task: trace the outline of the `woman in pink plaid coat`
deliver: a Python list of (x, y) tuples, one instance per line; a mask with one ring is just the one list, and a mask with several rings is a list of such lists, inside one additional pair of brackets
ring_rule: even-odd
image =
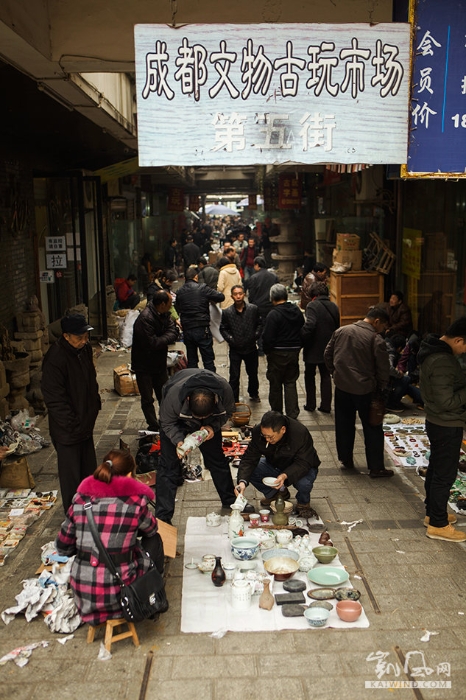
[(149, 501), (153, 500), (154, 494), (150, 488), (135, 479), (135, 462), (128, 451), (112, 450), (106, 456), (93, 475), (83, 480), (78, 488), (56, 541), (57, 551), (62, 555), (71, 556), (76, 555), (71, 570), (70, 584), (74, 592), (76, 604), (83, 622), (97, 625), (111, 618), (118, 618), (122, 616), (117, 597), (119, 589), (105, 563), (99, 561), (99, 553), (88, 525), (84, 504), (91, 502), (95, 521), (104, 546), (112, 558), (125, 583), (130, 583), (148, 570), (152, 559), (159, 571), (163, 573), (163, 545), (157, 530), (157, 522), (149, 507)]

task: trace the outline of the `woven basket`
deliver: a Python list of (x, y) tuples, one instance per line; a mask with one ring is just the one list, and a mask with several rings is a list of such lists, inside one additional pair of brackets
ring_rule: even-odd
[(231, 417), (231, 422), (235, 427), (239, 427), (247, 425), (251, 416), (251, 412), (250, 408), (247, 404), (243, 403), (235, 403), (236, 409), (233, 413)]

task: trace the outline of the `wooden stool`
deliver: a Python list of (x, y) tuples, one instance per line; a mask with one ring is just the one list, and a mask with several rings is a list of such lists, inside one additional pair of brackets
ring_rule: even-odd
[[(107, 621), (95, 626), (89, 625), (87, 637), (87, 643), (92, 643), (94, 640), (96, 630), (97, 630), (105, 626), (105, 632), (104, 645), (107, 651), (111, 651), (112, 643), (131, 637), (135, 646), (138, 647), (140, 644), (134, 623), (129, 622), (122, 618), (117, 619), (108, 619)], [(128, 630), (114, 635), (114, 629), (127, 624)]]

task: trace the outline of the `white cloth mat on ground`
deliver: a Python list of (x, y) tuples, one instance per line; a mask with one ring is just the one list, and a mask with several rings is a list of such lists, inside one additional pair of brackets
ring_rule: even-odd
[[(282, 615), (281, 606), (275, 605), (271, 611), (263, 610), (258, 607), (260, 595), (254, 595), (249, 610), (242, 612), (233, 609), (231, 603), (231, 586), (228, 580), (220, 589), (214, 586), (208, 573), (202, 573), (197, 569), (183, 569), (181, 631), (187, 633), (210, 633), (222, 630), (239, 631), (275, 631), (285, 629), (316, 629), (310, 627), (304, 617), (287, 618)], [(185, 539), (184, 563), (200, 562), (204, 554), (212, 554), (222, 557), (222, 561), (233, 561), (240, 566), (241, 562), (235, 559), (231, 553), (227, 532), (228, 524), (228, 517), (223, 518), (220, 527), (207, 527), (204, 518), (188, 517)], [(339, 619), (335, 610), (336, 600), (331, 598), (330, 602), (334, 607), (330, 614), (326, 627), (318, 629), (335, 628), (369, 628), (369, 622), (363, 608), (361, 616), (356, 622), (348, 623)], [(308, 581), (306, 573), (298, 571), (293, 578), (307, 582), (307, 590), (320, 587)], [(270, 588), (273, 594), (284, 592), (282, 583), (274, 581)], [(314, 547), (318, 545), (319, 534), (309, 533)], [(257, 569), (263, 571), (262, 559), (259, 553), (254, 560), (258, 562)], [(331, 565), (344, 569), (337, 557)], [(312, 601), (304, 590), (305, 601), (308, 606)], [(348, 581), (340, 587), (353, 588), (352, 584)]]

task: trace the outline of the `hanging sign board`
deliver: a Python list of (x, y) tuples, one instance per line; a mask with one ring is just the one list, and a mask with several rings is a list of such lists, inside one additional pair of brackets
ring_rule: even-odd
[(63, 269), (67, 268), (67, 258), (66, 254), (62, 253), (55, 253), (53, 254), (46, 254), (46, 265), (47, 269)]
[(416, 176), (420, 174), (440, 177), (466, 175), (466, 3), (462, 0), (419, 0), (411, 6), (414, 11), (413, 66), (411, 111), (411, 125), (407, 166), (402, 172), (403, 176)]
[(65, 236), (45, 236), (45, 247), (46, 251), (50, 252), (55, 251), (66, 251), (66, 240)]
[(352, 163), (385, 164), (406, 162), (408, 125), (410, 25), (400, 23), (383, 24), (273, 24), (243, 25), (223, 24), (191, 25), (175, 28), (164, 25), (135, 25), (139, 163), (141, 167), (171, 165), (234, 165), (294, 163)]

